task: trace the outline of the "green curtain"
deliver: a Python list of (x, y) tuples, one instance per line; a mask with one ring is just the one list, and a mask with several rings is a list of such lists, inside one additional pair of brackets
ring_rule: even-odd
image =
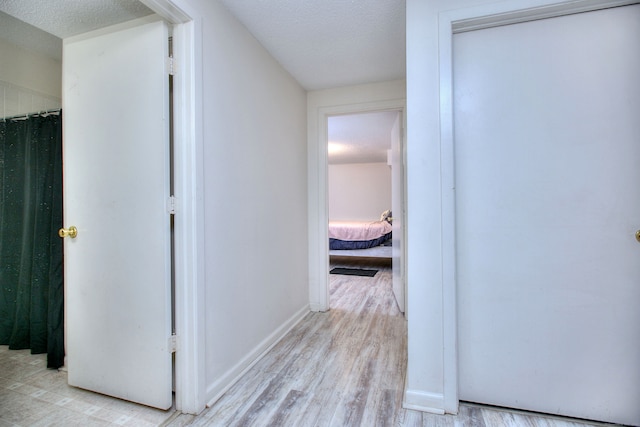
[(62, 239), (56, 235), (62, 224), (62, 114), (51, 114), (21, 119), (7, 119), (0, 121), (0, 345), (9, 345), (9, 349), (30, 349), (33, 354), (48, 353), (48, 368), (58, 368), (64, 364), (63, 254)]

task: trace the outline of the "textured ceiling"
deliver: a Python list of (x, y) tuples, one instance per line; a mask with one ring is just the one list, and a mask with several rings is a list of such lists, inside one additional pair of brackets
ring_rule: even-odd
[[(405, 78), (405, 0), (219, 0), (256, 38), (305, 89), (313, 90), (400, 79)], [(132, 0), (0, 0), (0, 37), (16, 45), (61, 60), (61, 39), (67, 37), (148, 15), (154, 13), (140, 2)], [(340, 157), (332, 155), (330, 161), (335, 163), (364, 162), (385, 162), (391, 128), (396, 113), (375, 113), (331, 118), (329, 140), (343, 144)]]
[[(406, 71), (405, 38), (405, 0), (220, 0), (228, 9), (305, 89), (314, 90), (401, 79), (405, 78)], [(329, 120), (329, 138), (332, 148), (329, 157), (330, 164), (386, 162), (386, 150), (390, 148), (391, 129), (397, 113), (377, 113), (334, 117)], [(336, 143), (340, 143), (338, 150), (333, 149)]]
[[(399, 79), (405, 78), (405, 0), (219, 0), (238, 18), (261, 43), (294, 77), (305, 89), (312, 90)], [(59, 38), (67, 37), (151, 14), (151, 10), (139, 1), (128, 0), (0, 0), (0, 11), (12, 16)], [(6, 24), (0, 15), (0, 36), (21, 46), (31, 45), (53, 56), (52, 40), (44, 42), (45, 37), (16, 29), (15, 22)]]
[[(0, 12), (0, 38), (12, 44), (28, 51), (34, 52), (57, 60), (61, 60), (62, 44), (62, 40), (55, 36), (4, 13)], [(0, 11), (3, 7), (4, 3), (0, 0)]]
[[(60, 39), (148, 15), (154, 13), (140, 2), (132, 0), (16, 0), (0, 0), (0, 26), (0, 37), (20, 47), (60, 60), (61, 56), (62, 43)], [(30, 25), (20, 25), (20, 21)]]
[(153, 12), (140, 2), (131, 0), (34, 0), (0, 0), (0, 11), (4, 12), (60, 38), (68, 37), (151, 14)]
[(261, 43), (293, 76), (305, 89), (312, 90), (399, 79), (405, 78), (405, 0), (220, 0), (249, 30)]

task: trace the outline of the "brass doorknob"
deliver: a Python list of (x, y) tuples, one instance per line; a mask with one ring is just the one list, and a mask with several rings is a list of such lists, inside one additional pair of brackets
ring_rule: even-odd
[(74, 226), (72, 226), (67, 229), (65, 228), (61, 228), (58, 233), (61, 238), (69, 237), (74, 239), (77, 235), (77, 228)]
[(635, 234), (636, 240), (640, 242), (640, 230), (637, 230)]

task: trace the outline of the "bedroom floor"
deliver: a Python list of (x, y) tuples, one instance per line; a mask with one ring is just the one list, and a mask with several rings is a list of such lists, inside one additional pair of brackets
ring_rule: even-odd
[(330, 274), (330, 311), (325, 313), (310, 313), (232, 387), (220, 400), (197, 416), (157, 410), (70, 387), (66, 383), (66, 372), (46, 369), (46, 356), (30, 355), (28, 351), (8, 351), (6, 346), (0, 346), (0, 426), (89, 426), (112, 425), (139, 426), (375, 426), (476, 426), (480, 427), (511, 426), (579, 427), (593, 425), (579, 421), (467, 404), (462, 404), (458, 416), (439, 416), (403, 409), (401, 405), (406, 367), (406, 321), (398, 309), (391, 291), (391, 260), (371, 258), (331, 257), (331, 267), (379, 269), (374, 278)]

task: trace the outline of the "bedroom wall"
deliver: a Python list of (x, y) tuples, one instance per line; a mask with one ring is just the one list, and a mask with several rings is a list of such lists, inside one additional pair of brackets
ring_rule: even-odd
[(189, 0), (200, 15), (202, 32), (204, 173), (205, 245), (205, 364), (207, 401), (215, 399), (259, 356), (290, 327), (309, 311), (307, 238), (306, 92), (266, 51), (236, 19), (219, 2), (207, 0)]
[(61, 92), (61, 62), (43, 55), (28, 51), (5, 40), (0, 39), (0, 86), (0, 113), (1, 117), (36, 111), (43, 109), (60, 108)]
[(329, 220), (342, 220), (365, 221), (378, 220), (382, 212), (391, 208), (391, 168), (385, 163), (368, 163), (364, 164), (337, 164), (328, 166), (328, 188)]

